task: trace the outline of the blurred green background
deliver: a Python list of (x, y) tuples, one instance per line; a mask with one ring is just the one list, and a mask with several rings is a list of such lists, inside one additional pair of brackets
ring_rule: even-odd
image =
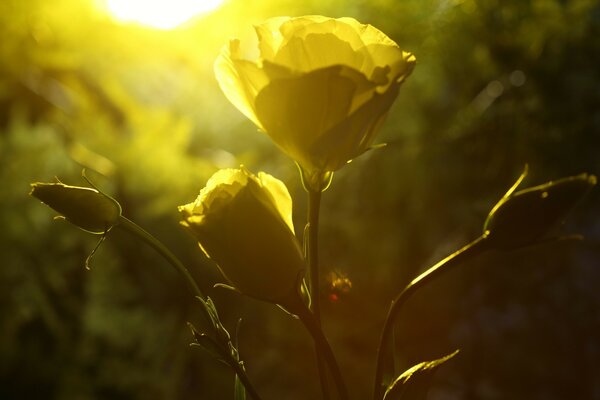
[[(529, 185), (583, 172), (600, 174), (600, 0), (280, 0), (234, 0), (176, 30), (166, 31), (114, 21), (89, 0), (3, 0), (0, 4), (0, 276), (0, 399), (232, 399), (232, 373), (204, 352), (187, 346), (193, 340), (185, 322), (199, 320), (199, 306), (183, 288), (185, 283), (153, 251), (126, 234), (115, 231), (97, 253), (88, 272), (83, 263), (98, 239), (62, 222), (52, 222), (52, 211), (27, 195), (31, 181), (51, 181), (57, 175), (65, 184), (84, 184), (79, 173), (84, 166), (92, 180), (122, 203), (125, 214), (164, 241), (190, 268), (202, 288), (214, 299), (228, 329), (241, 317), (240, 350), (252, 380), (265, 399), (313, 399), (319, 396), (311, 342), (299, 323), (272, 306), (211, 288), (223, 279), (179, 225), (176, 206), (192, 201), (214, 170), (243, 164), (253, 171), (264, 170), (282, 179), (292, 192), (297, 232), (304, 226), (306, 202), (294, 165), (223, 97), (212, 74), (212, 62), (229, 37), (251, 38), (252, 25), (272, 16), (315, 14), (353, 17), (376, 26), (417, 57), (418, 65), (405, 84), (378, 141), (389, 143), (383, 150), (371, 151), (337, 173), (323, 200), (321, 238), (325, 329), (338, 356), (354, 400), (369, 398), (379, 334), (391, 298), (416, 274), (479, 235), (486, 214), (529, 163)], [(597, 187), (571, 216), (563, 230), (586, 234), (587, 240), (483, 256), (436, 281), (409, 302), (396, 327), (398, 362), (405, 367), (461, 349), (461, 354), (439, 370), (428, 399), (600, 399), (600, 195)], [(352, 289), (332, 301), (331, 273), (349, 277)]]

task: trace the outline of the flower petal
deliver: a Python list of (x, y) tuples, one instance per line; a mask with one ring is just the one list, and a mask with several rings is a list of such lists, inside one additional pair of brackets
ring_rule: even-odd
[(289, 68), (306, 72), (335, 65), (343, 65), (359, 70), (363, 64), (364, 57), (361, 53), (354, 51), (350, 43), (342, 40), (333, 33), (310, 33), (305, 38), (297, 37), (293, 37), (283, 45), (275, 57), (274, 61), (279, 64), (285, 65)]
[(282, 216), (285, 222), (293, 233), (295, 232), (292, 217), (292, 198), (287, 188), (284, 183), (270, 175), (259, 171), (258, 178), (262, 187), (267, 190), (272, 197), (272, 201), (275, 205), (280, 216)]
[(321, 136), (311, 147), (310, 152), (313, 158), (312, 163), (319, 169), (325, 171), (335, 171), (352, 159), (360, 155), (368, 149), (384, 121), (390, 108), (398, 94), (400, 84), (394, 84), (384, 93), (374, 93), (372, 98), (340, 123)]
[(306, 153), (320, 135), (340, 123), (349, 113), (357, 86), (353, 80), (340, 74), (343, 67), (339, 66), (333, 66), (308, 73), (295, 78), (274, 80), (258, 94), (255, 102), (257, 115), (262, 125), (271, 138), (286, 152), (293, 158), (301, 162), (306, 161)]
[(215, 76), (222, 90), (230, 102), (248, 118), (252, 121), (260, 128), (260, 123), (255, 113), (253, 100), (258, 92), (268, 83), (268, 79), (263, 70), (255, 63), (245, 60), (239, 59), (238, 55), (239, 51), (239, 40), (232, 40), (229, 45), (224, 47), (215, 62), (214, 67)]
[(271, 61), (274, 60), (275, 55), (284, 40), (284, 38), (280, 31), (280, 26), (291, 18), (289, 17), (275, 17), (269, 19), (262, 23), (254, 26), (259, 42), (260, 55), (262, 59)]

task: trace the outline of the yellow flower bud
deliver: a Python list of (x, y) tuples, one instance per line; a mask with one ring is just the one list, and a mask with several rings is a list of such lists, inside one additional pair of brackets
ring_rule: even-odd
[(117, 201), (95, 189), (84, 187), (71, 186), (60, 183), (33, 183), (30, 195), (37, 198), (60, 214), (68, 221), (82, 229), (91, 233), (98, 234), (104, 234), (119, 222), (121, 214), (121, 207)]
[(411, 72), (415, 64), (415, 56), (398, 48), (397, 44), (376, 28), (361, 23), (351, 18), (334, 19), (321, 16), (305, 16), (296, 18), (281, 17), (270, 19), (255, 27), (259, 41), (260, 58), (255, 61), (243, 60), (239, 40), (233, 40), (222, 51), (215, 63), (215, 74), (222, 90), (230, 101), (262, 130), (268, 134), (276, 144), (308, 173), (335, 171), (357, 156), (369, 149), (391, 106), (398, 95), (399, 87)]
[(223, 274), (237, 290), (251, 297), (293, 308), (297, 302), (299, 284), (305, 268), (303, 253), (295, 236), (292, 221), (292, 204), (290, 195), (283, 183), (270, 175), (260, 172), (257, 177), (242, 167), (238, 169), (224, 169), (215, 173), (201, 191), (195, 202), (179, 207), (182, 218), (181, 224), (193, 233), (206, 255), (216, 262)]

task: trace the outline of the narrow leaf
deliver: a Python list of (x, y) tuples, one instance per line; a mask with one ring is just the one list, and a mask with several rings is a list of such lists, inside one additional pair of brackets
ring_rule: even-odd
[(246, 392), (244, 386), (239, 378), (237, 374), (235, 375), (234, 388), (234, 400), (246, 400)]
[(403, 373), (390, 384), (384, 396), (384, 400), (425, 400), (430, 386), (430, 382), (435, 372), (441, 365), (455, 356), (460, 350), (458, 350), (442, 358), (431, 361), (423, 362), (412, 367)]

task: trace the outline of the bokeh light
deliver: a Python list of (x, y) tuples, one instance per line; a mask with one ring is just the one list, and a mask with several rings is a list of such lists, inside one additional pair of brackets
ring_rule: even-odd
[(148, 26), (160, 29), (173, 29), (188, 21), (194, 17), (211, 11), (217, 8), (224, 0), (154, 0), (150, 1), (142, 0), (106, 0), (106, 5), (109, 12), (119, 20), (136, 22)]

